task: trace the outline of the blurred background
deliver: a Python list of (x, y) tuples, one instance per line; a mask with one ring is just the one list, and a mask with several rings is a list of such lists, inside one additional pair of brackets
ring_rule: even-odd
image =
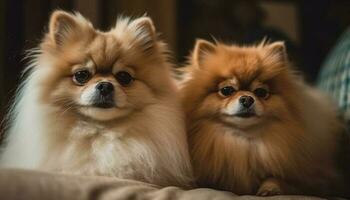
[(96, 28), (107, 30), (114, 25), (117, 15), (140, 16), (146, 13), (153, 18), (156, 27), (161, 34), (161, 38), (169, 43), (171, 49), (175, 55), (175, 61), (179, 64), (183, 63), (193, 45), (196, 38), (202, 38), (210, 40), (216, 39), (226, 42), (243, 44), (250, 43), (255, 43), (266, 36), (272, 40), (282, 40), (286, 41), (288, 52), (292, 61), (304, 74), (307, 80), (312, 83), (316, 80), (320, 67), (337, 39), (350, 23), (350, 0), (265, 0), (120, 0), (1, 0), (0, 5), (0, 37), (1, 41), (0, 54), (0, 98), (2, 114), (20, 79), (20, 73), (27, 62), (22, 60), (25, 50), (36, 46), (47, 29), (48, 18), (53, 9), (63, 9), (69, 11), (78, 11), (92, 21)]

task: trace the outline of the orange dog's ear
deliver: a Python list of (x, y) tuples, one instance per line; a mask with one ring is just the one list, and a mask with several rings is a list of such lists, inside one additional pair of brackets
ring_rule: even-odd
[(69, 40), (73, 41), (74, 39), (78, 39), (85, 30), (83, 30), (87, 27), (92, 28), (92, 24), (88, 21), (78, 13), (74, 15), (63, 11), (58, 11), (53, 12), (50, 18), (49, 27), (49, 34), (50, 38), (54, 43), (56, 46), (60, 46), (64, 44), (65, 42)]
[(194, 49), (192, 53), (192, 64), (198, 67), (200, 67), (201, 66), (204, 59), (208, 54), (214, 53), (216, 48), (215, 44), (212, 43), (208, 41), (201, 39), (197, 39), (196, 42)]
[(262, 77), (263, 75), (260, 76), (261, 79), (269, 79), (274, 76), (282, 72), (282, 71), (289, 70), (288, 57), (286, 50), (285, 44), (281, 41), (277, 41), (270, 44), (263, 44), (259, 47), (261, 52), (262, 59), (263, 65), (264, 66), (266, 67), (265, 74), (266, 77)]

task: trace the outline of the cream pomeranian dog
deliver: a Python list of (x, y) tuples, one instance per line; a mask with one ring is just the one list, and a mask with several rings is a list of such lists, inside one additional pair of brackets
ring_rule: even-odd
[(307, 194), (326, 195), (341, 194), (343, 187), (343, 179), (336, 165), (335, 159), (337, 150), (337, 143), (341, 137), (342, 125), (337, 119), (335, 110), (332, 104), (328, 104), (326, 98), (303, 83), (301, 79), (289, 66), (283, 42), (268, 43), (264, 42), (258, 45), (242, 47), (234, 45), (227, 45), (220, 43), (215, 44), (199, 39), (196, 44), (188, 65), (185, 69), (185, 79), (182, 86), (183, 105), (187, 116), (190, 151), (194, 168), (194, 172), (200, 186), (210, 187), (231, 191), (237, 194), (255, 194), (263, 196), (281, 194)]
[(0, 166), (33, 169), (90, 175), (103, 175), (134, 179), (160, 185), (190, 186), (192, 178), (191, 167), (186, 139), (185, 126), (180, 101), (176, 98), (177, 90), (171, 78), (171, 66), (167, 61), (165, 44), (158, 40), (151, 18), (143, 17), (132, 20), (123, 17), (117, 20), (116, 26), (107, 32), (98, 31), (84, 18), (79, 14), (70, 14), (63, 11), (55, 11), (51, 17), (48, 31), (34, 55), (31, 63), (26, 70), (30, 73), (18, 91), (16, 99), (9, 116), (6, 138), (1, 157)]

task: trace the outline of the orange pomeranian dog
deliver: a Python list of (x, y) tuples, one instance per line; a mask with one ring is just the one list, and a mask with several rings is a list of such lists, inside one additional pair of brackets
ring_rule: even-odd
[(90, 175), (103, 175), (134, 179), (164, 186), (168, 185), (187, 186), (191, 183), (191, 167), (186, 139), (185, 126), (180, 101), (176, 97), (177, 89), (171, 78), (170, 65), (167, 61), (165, 44), (158, 40), (151, 18), (143, 17), (133, 20), (121, 17), (114, 28), (107, 32), (96, 31), (91, 24), (79, 14), (74, 15), (61, 11), (55, 11), (51, 17), (48, 32), (33, 57), (33, 61), (27, 70), (28, 76), (18, 91), (14, 106), (10, 112), (5, 144), (1, 156), (0, 165), (4, 167), (14, 167)]
[(283, 42), (277, 42), (270, 44), (263, 42), (257, 46), (241, 47), (233, 45), (215, 44), (202, 40), (198, 40), (194, 49), (189, 65), (185, 69), (186, 75), (182, 84), (183, 105), (187, 115), (189, 144), (196, 177), (200, 186), (209, 187), (231, 191), (237, 194), (255, 194), (263, 196), (281, 194), (310, 194), (329, 195), (341, 190), (343, 182), (340, 171), (336, 166), (335, 157), (337, 146), (342, 130), (342, 124), (337, 120), (335, 109), (318, 93), (303, 83), (301, 79), (290, 69)]

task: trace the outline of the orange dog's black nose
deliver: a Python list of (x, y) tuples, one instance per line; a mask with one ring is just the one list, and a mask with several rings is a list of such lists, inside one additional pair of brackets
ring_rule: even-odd
[(107, 96), (113, 93), (114, 89), (114, 86), (109, 82), (101, 82), (97, 84), (96, 87), (96, 88), (102, 96)]
[(240, 104), (244, 107), (246, 108), (250, 108), (254, 102), (254, 98), (253, 98), (250, 96), (241, 96), (239, 99)]

